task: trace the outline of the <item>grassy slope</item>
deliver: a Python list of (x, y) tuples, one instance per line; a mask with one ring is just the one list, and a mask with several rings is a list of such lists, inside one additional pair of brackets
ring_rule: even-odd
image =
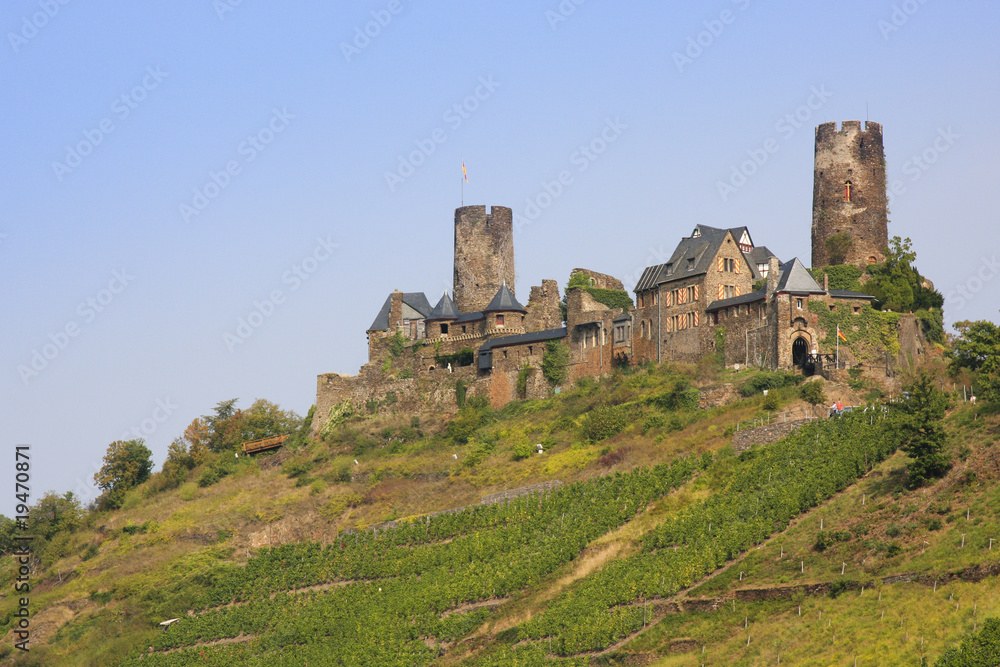
[[(423, 436), (401, 441), (410, 416), (381, 417), (348, 426), (370, 434), (378, 446), (357, 457), (346, 442), (295, 453), (285, 462), (306, 468), (301, 485), (262, 460), (241, 463), (236, 474), (204, 490), (191, 482), (176, 490), (145, 496), (140, 488), (122, 511), (98, 517), (98, 529), (77, 534), (74, 546), (100, 542), (99, 555), (86, 561), (72, 554), (35, 577), (32, 658), (40, 664), (106, 664), (157, 637), (156, 622), (184, 613), (210, 581), (204, 576), (216, 562), (243, 561), (255, 548), (276, 542), (332, 539), (340, 530), (477, 502), (484, 493), (555, 479), (568, 482), (667, 460), (682, 452), (716, 450), (726, 446), (725, 427), (759, 413), (759, 399), (683, 417), (690, 425), (677, 433), (661, 426), (643, 434), (639, 423), (611, 439), (592, 445), (580, 444), (576, 424), (595, 404), (635, 400), (668, 389), (677, 377), (661, 369), (575, 390), (553, 400), (519, 405), (486, 430), (492, 436), (457, 447), (438, 435), (444, 423), (433, 416), (421, 416)], [(1000, 493), (990, 488), (997, 477), (996, 416), (971, 422), (966, 411), (948, 421), (967, 457), (945, 481), (914, 494), (902, 490), (899, 455), (871, 472), (864, 480), (800, 519), (687, 595), (731, 599), (736, 589), (777, 587), (848, 579), (861, 582), (900, 572), (946, 573), (983, 562), (998, 562), (1000, 542), (991, 553), (983, 545), (1000, 512)], [(741, 602), (717, 612), (670, 614), (594, 662), (613, 662), (628, 652), (664, 656), (659, 664), (766, 664), (780, 657), (796, 664), (845, 662), (856, 654), (872, 664), (940, 654), (982, 618), (998, 616), (996, 578), (977, 583), (946, 583), (935, 592), (921, 583), (882, 585), (833, 597), (801, 597), (773, 602)], [(711, 492), (708, 475), (598, 540), (543, 584), (501, 605), (469, 641), (451, 647), (446, 663), (489, 651), (498, 633), (529, 620), (562, 590), (614, 560), (637, 550), (636, 540), (664, 517)], [(849, 531), (852, 537), (820, 553), (813, 549), (821, 517), (827, 531)], [(517, 444), (546, 442), (548, 453), (513, 462), (511, 452)], [(678, 637), (692, 638), (705, 653), (669, 654)], [(120, 528), (152, 521), (147, 534), (127, 535)], [(902, 552), (890, 557), (885, 548), (894, 541)], [(965, 475), (967, 467), (979, 476), (970, 484)], [(342, 483), (346, 471), (360, 481)], [(954, 548), (965, 532), (966, 549)], [(0, 612), (10, 610), (9, 597)]]

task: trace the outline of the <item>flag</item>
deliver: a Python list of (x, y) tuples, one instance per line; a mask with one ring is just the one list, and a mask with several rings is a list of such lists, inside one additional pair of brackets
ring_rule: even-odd
[(842, 340), (846, 343), (848, 342), (846, 338), (842, 332), (840, 330), (838, 324), (837, 330), (837, 334), (841, 340)]
[(465, 164), (463, 159), (462, 166), (462, 170), (465, 183), (468, 183), (469, 181)]

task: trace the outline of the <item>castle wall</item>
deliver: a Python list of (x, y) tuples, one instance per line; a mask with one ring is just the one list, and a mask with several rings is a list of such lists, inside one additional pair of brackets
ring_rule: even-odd
[(453, 300), (459, 311), (465, 313), (479, 311), (486, 307), (504, 282), (513, 292), (515, 283), (512, 214), (512, 209), (494, 205), (488, 214), (485, 206), (466, 206), (456, 209), (455, 214)]
[(624, 286), (622, 282), (613, 276), (581, 268), (574, 268), (571, 272), (570, 276), (580, 273), (587, 275), (591, 280), (591, 286), (596, 288), (603, 289), (624, 290)]
[(526, 331), (530, 332), (547, 330), (562, 327), (558, 283), (554, 280), (547, 279), (542, 281), (542, 285), (531, 287), (529, 301), (525, 307), (527, 314), (524, 320), (524, 327)]
[[(815, 149), (812, 236), (812, 267), (828, 266), (831, 262), (826, 241), (835, 234), (846, 231), (853, 240), (844, 260), (844, 264), (853, 264), (863, 268), (868, 263), (884, 261), (884, 252), (888, 245), (886, 180), (882, 128), (878, 123), (867, 121), (863, 130), (860, 121), (844, 121), (839, 132), (834, 122), (823, 123), (815, 129)], [(850, 180), (850, 195), (845, 191)]]

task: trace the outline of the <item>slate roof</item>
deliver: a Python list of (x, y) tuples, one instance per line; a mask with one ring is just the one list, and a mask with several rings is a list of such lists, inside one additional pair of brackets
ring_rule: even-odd
[[(679, 243), (668, 262), (647, 268), (643, 272), (633, 291), (637, 293), (654, 287), (668, 281), (704, 274), (711, 268), (710, 264), (715, 257), (727, 234), (731, 232), (737, 244), (747, 228), (741, 227), (722, 229), (697, 224), (691, 237), (685, 237)], [(751, 262), (751, 269), (756, 273), (755, 267)]]
[(457, 309), (447, 292), (445, 292), (438, 303), (426, 318), (426, 321), (456, 320), (461, 314)]
[(494, 312), (502, 312), (517, 311), (523, 313), (527, 312), (525, 308), (517, 301), (514, 295), (504, 282), (488, 306), (483, 311), (483, 313)]
[(613, 319), (613, 323), (616, 323), (626, 321), (631, 321), (631, 315), (627, 312), (629, 311), (625, 311), (621, 314)]
[(568, 329), (564, 328), (553, 329), (495, 338), (486, 341), (479, 349), (477, 359), (477, 365), (480, 370), (488, 370), (492, 368), (492, 352), (494, 348), (552, 340), (566, 337)]
[(755, 302), (766, 298), (766, 288), (743, 295), (726, 299), (714, 301), (706, 307), (706, 311), (709, 311)]
[(482, 311), (475, 311), (473, 312), (460, 314), (454, 322), (456, 324), (458, 324), (475, 321), (482, 319), (484, 316)]
[[(425, 318), (431, 313), (432, 309), (426, 297), (423, 292), (416, 292), (414, 293), (403, 293), (403, 303), (409, 306)], [(389, 317), (391, 301), (391, 294), (386, 299), (377, 316), (367, 331), (385, 331), (389, 329)]]
[(829, 290), (829, 295), (834, 298), (840, 298), (861, 299), (874, 300), (876, 297), (872, 295), (865, 294), (849, 290)]
[(778, 282), (776, 293), (795, 293), (810, 294), (815, 293), (824, 294), (825, 292), (812, 277), (798, 258), (794, 258), (780, 266)]

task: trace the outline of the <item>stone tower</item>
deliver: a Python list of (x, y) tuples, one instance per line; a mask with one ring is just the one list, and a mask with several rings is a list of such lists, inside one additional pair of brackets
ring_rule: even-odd
[(465, 206), (455, 209), (454, 271), (453, 297), (455, 306), (463, 313), (479, 311), (487, 306), (505, 282), (512, 291), (514, 284), (514, 262), (512, 209), (494, 205), (488, 214), (485, 206)]
[(827, 266), (839, 258), (830, 254), (837, 252), (837, 240), (828, 241), (843, 231), (851, 238), (849, 245), (840, 243), (841, 250), (847, 245), (842, 264), (853, 264), (862, 268), (867, 264), (884, 261), (884, 252), (888, 245), (886, 179), (882, 125), (866, 120), (863, 130), (860, 121), (843, 121), (839, 132), (835, 122), (820, 123), (815, 132), (815, 153), (812, 232), (812, 267)]

